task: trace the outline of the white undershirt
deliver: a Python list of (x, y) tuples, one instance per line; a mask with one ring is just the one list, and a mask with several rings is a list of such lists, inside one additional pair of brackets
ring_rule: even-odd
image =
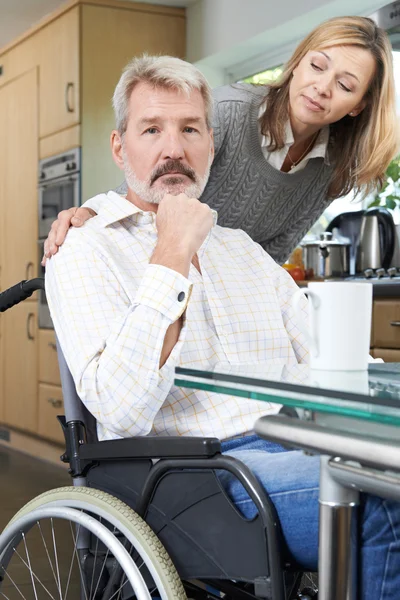
[[(289, 120), (288, 120), (285, 127), (285, 145), (281, 149), (271, 152), (268, 151), (269, 137), (261, 134), (261, 146), (263, 154), (269, 164), (277, 170), (281, 170), (283, 164), (286, 158), (287, 154), (294, 142), (293, 132)], [(294, 173), (304, 168), (310, 159), (320, 157), (324, 158), (326, 164), (329, 164), (327, 153), (327, 149), (329, 138), (329, 126), (326, 126), (321, 129), (319, 134), (313, 147), (307, 155), (295, 166), (288, 173)], [(264, 103), (260, 108), (259, 117), (261, 117), (267, 107)]]

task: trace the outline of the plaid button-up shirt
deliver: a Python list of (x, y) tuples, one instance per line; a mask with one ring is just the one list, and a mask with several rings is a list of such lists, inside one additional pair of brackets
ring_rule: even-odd
[[(71, 229), (58, 254), (46, 263), (46, 293), (55, 329), (82, 401), (97, 419), (99, 440), (140, 435), (178, 435), (213, 436), (224, 439), (250, 431), (259, 415), (277, 412), (280, 406), (206, 391), (183, 389), (174, 385), (174, 370), (177, 365), (214, 366), (220, 362), (234, 365), (264, 363), (268, 361), (290, 364), (307, 361), (308, 351), (303, 337), (295, 322), (290, 301), (297, 287), (291, 277), (242, 231), (214, 226), (198, 253), (201, 275), (192, 264), (188, 278), (163, 266), (149, 263), (157, 241), (156, 214), (144, 212), (113, 191), (94, 198), (98, 216), (91, 219), (81, 228)], [(163, 367), (159, 368), (160, 355), (166, 331), (184, 313), (184, 321), (178, 341)]]

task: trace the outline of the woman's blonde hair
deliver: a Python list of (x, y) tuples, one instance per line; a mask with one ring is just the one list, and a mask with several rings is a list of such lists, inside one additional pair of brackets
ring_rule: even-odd
[(330, 126), (329, 157), (334, 169), (328, 192), (329, 197), (333, 199), (346, 194), (350, 191), (368, 193), (381, 185), (388, 165), (398, 149), (398, 131), (391, 46), (386, 33), (369, 18), (350, 16), (331, 19), (319, 25), (301, 42), (286, 65), (280, 79), (270, 85), (266, 99), (268, 107), (261, 119), (261, 130), (271, 138), (270, 151), (284, 147), (284, 128), (289, 116), (289, 88), (293, 71), (307, 52), (339, 45), (354, 45), (370, 51), (376, 62), (376, 71), (365, 96), (366, 106), (357, 117), (346, 116)]

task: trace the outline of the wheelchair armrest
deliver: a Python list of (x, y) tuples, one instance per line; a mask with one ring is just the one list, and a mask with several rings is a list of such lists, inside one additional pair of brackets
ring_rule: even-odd
[(219, 439), (215, 438), (209, 438), (172, 436), (170, 437), (138, 437), (104, 441), (95, 443), (83, 444), (80, 448), (79, 453), (81, 459), (90, 460), (105, 460), (150, 458), (178, 458), (211, 457), (221, 452), (221, 444)]

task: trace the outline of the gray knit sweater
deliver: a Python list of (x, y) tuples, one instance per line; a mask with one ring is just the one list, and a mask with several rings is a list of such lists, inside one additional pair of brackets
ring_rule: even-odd
[(269, 165), (262, 152), (258, 120), (258, 112), (266, 93), (265, 88), (244, 84), (237, 84), (213, 89), (215, 99), (214, 130), (216, 153), (209, 181), (201, 199), (218, 211), (218, 225), (243, 229), (271, 255), (278, 263), (282, 264), (328, 205), (327, 191), (333, 167), (327, 166), (322, 158), (312, 158), (303, 169), (291, 174), (282, 172)]
[[(269, 165), (262, 152), (258, 118), (258, 112), (266, 93), (265, 86), (258, 87), (247, 84), (235, 84), (214, 89), (214, 118), (215, 158), (211, 169), (210, 178), (200, 200), (218, 211), (218, 224), (226, 227), (243, 229), (252, 239), (260, 244), (278, 263), (282, 264), (331, 201), (326, 198), (332, 170), (321, 158), (312, 158), (303, 169), (291, 174), (284, 173)], [(127, 187), (122, 186), (116, 191), (125, 192)]]

